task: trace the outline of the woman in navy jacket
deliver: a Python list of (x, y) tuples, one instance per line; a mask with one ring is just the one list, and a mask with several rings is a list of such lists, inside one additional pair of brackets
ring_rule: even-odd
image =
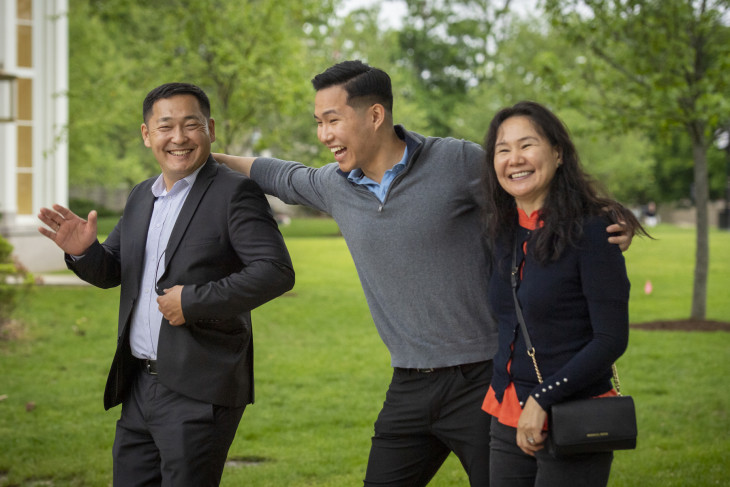
[[(499, 326), (499, 348), (494, 361), (494, 378), (482, 408), (492, 415), (491, 464), (491, 486), (522, 486), (607, 485), (613, 455), (609, 452), (559, 459), (551, 457), (544, 449), (547, 413), (551, 405), (566, 400), (615, 394), (610, 383), (611, 366), (625, 350), (628, 342), (628, 317), (629, 283), (621, 250), (606, 240), (605, 228), (612, 221), (623, 221), (630, 232), (646, 233), (632, 213), (613, 200), (600, 196), (591, 180), (582, 170), (576, 150), (563, 123), (546, 108), (534, 102), (521, 102), (497, 113), (490, 125), (485, 141), (486, 159), (483, 183), (486, 198), (485, 225), (493, 258), (488, 299)], [(517, 319), (510, 279), (513, 252), (516, 257), (520, 272), (517, 294), (544, 382), (540, 384)]]

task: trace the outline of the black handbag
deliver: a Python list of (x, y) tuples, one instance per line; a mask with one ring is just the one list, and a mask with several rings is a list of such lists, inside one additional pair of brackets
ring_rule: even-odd
[(615, 397), (593, 398), (565, 402), (554, 405), (551, 409), (548, 418), (548, 438), (546, 442), (547, 451), (556, 457), (585, 453), (605, 452), (616, 450), (632, 449), (636, 448), (637, 429), (634, 402), (631, 396), (613, 396)]
[[(618, 396), (598, 398), (591, 398), (569, 401), (553, 405), (548, 413), (548, 436), (546, 442), (547, 451), (554, 457), (568, 456), (578, 454), (604, 452), (636, 448), (637, 428), (634, 402), (632, 397), (622, 395), (616, 367), (613, 363), (612, 368), (614, 385)], [(517, 246), (516, 240), (512, 258), (511, 283), (516, 313), (526, 344), (527, 352), (532, 360), (539, 383), (543, 382), (535, 357), (535, 350), (530, 340), (516, 292), (519, 270), (516, 262)]]

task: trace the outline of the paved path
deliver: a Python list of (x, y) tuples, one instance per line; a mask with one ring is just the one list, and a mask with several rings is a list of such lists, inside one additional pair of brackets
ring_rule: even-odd
[(89, 284), (79, 278), (74, 274), (34, 274), (37, 285), (52, 285), (75, 286), (89, 286)]

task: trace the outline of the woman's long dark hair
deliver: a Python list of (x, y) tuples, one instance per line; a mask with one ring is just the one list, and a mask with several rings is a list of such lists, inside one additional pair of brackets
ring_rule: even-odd
[(614, 200), (603, 195), (594, 180), (582, 169), (578, 154), (562, 121), (543, 105), (529, 101), (522, 101), (513, 106), (500, 110), (491, 121), (484, 143), (486, 154), (482, 177), (485, 202), (484, 223), (488, 245), (493, 248), (496, 240), (513, 234), (518, 221), (515, 199), (500, 186), (494, 166), (495, 148), (499, 129), (504, 121), (513, 117), (522, 116), (529, 119), (539, 134), (546, 138), (551, 145), (559, 151), (561, 163), (549, 185), (549, 190), (540, 213), (542, 228), (534, 233), (533, 252), (536, 259), (542, 264), (558, 259), (566, 247), (575, 245), (582, 234), (582, 225), (585, 217), (604, 214), (613, 222), (624, 222), (624, 228), (633, 232), (649, 236), (632, 212)]

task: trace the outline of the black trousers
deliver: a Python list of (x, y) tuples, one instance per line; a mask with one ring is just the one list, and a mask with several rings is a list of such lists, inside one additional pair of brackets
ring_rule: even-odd
[(123, 402), (121, 416), (117, 424), (113, 452), (114, 463), (113, 482), (114, 487), (171, 486), (219, 486), (228, 451), (245, 408), (226, 408), (198, 401), (169, 390), (158, 381), (156, 376), (140, 371), (133, 388)]
[(558, 459), (553, 458), (545, 449), (538, 451), (534, 457), (526, 454), (516, 445), (516, 429), (502, 424), (493, 418), (491, 428), (492, 441), (491, 452), (491, 487), (603, 487), (607, 485), (613, 458), (613, 452), (579, 455)]
[(382, 409), (376, 422), (364, 486), (418, 487), (427, 485), (451, 452), (456, 454), (468, 474), (471, 486), (488, 486), (489, 470), (490, 416), (480, 409), (489, 386), (492, 374), (492, 361), (440, 369), (430, 372), (396, 368)]

